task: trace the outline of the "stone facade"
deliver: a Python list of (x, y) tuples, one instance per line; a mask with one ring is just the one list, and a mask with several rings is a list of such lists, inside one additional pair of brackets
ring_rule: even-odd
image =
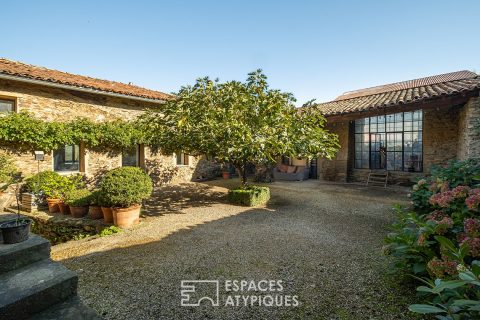
[[(68, 121), (77, 118), (87, 118), (97, 122), (117, 120), (132, 120), (150, 108), (161, 108), (160, 104), (140, 101), (87, 93), (13, 81), (0, 80), (0, 97), (15, 99), (17, 112), (26, 110), (42, 120), (49, 121)], [(145, 147), (142, 153), (140, 166), (146, 170), (157, 184), (191, 181), (200, 178), (210, 178), (218, 173), (218, 165), (201, 157), (197, 158), (191, 156), (188, 165), (182, 166), (176, 166), (176, 157), (152, 153), (149, 148)], [(101, 174), (113, 168), (121, 166), (121, 154), (104, 153), (80, 147), (81, 159), (84, 163), (82, 172), (92, 181), (96, 180)], [(38, 164), (33, 158), (33, 154), (21, 153), (11, 148), (2, 148), (2, 152), (10, 154), (21, 172), (26, 177), (36, 173)], [(53, 157), (51, 153), (45, 155), (45, 161), (40, 162), (40, 170), (53, 170)]]
[[(423, 129), (423, 173), (415, 173), (390, 171), (390, 183), (406, 183), (419, 176), (429, 173), (432, 166), (442, 164), (452, 159), (464, 160), (468, 158), (480, 158), (480, 137), (476, 127), (477, 123), (480, 119), (480, 98), (476, 97), (470, 99), (464, 106), (445, 106), (424, 110)], [(354, 120), (328, 122), (327, 129), (338, 135), (341, 147), (334, 160), (318, 159), (318, 174), (321, 179), (336, 181), (356, 181), (365, 182), (370, 171), (369, 169), (353, 169), (353, 146), (353, 136), (350, 132), (350, 125)], [(358, 118), (371, 116), (366, 114)]]
[(463, 160), (469, 158), (480, 158), (480, 139), (479, 128), (478, 128), (480, 120), (480, 96), (472, 99), (464, 106), (459, 115), (459, 124), (458, 145), (457, 158)]

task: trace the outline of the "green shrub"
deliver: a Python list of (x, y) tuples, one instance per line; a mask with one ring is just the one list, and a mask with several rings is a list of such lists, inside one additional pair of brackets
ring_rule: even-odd
[(110, 235), (121, 232), (123, 230), (115, 226), (109, 226), (111, 227), (105, 228), (100, 232), (100, 237), (102, 237)]
[(91, 192), (89, 205), (94, 206), (99, 206), (100, 204), (100, 200), (101, 194), (100, 190), (97, 189)]
[(89, 190), (85, 189), (76, 189), (78, 190), (74, 190), (68, 191), (65, 195), (65, 203), (70, 206), (75, 207), (81, 207), (88, 206), (90, 203), (91, 192)]
[(41, 199), (48, 198), (63, 198), (64, 194), (69, 191), (75, 189), (75, 184), (73, 180), (67, 177), (52, 171), (43, 171), (27, 179), (25, 185), (25, 191), (33, 193)]
[(101, 192), (100, 201), (103, 206), (129, 207), (135, 204), (139, 204), (150, 196), (153, 190), (153, 186), (151, 178), (141, 169), (136, 167), (123, 167), (111, 170), (104, 176), (101, 182)]
[(0, 154), (0, 184), (4, 184), (5, 186), (6, 187), (12, 183), (14, 182), (14, 178), (18, 173), (18, 171), (14, 163), (12, 158), (4, 154)]
[(243, 205), (248, 206), (254, 206), (267, 203), (270, 198), (270, 189), (267, 187), (252, 186), (248, 186), (244, 188), (236, 189), (229, 190), (228, 195), (228, 199), (231, 203)]

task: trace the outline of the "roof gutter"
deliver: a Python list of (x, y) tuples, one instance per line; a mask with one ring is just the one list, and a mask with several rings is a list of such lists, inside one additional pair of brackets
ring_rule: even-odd
[(165, 100), (150, 99), (148, 98), (140, 97), (129, 95), (110, 92), (88, 88), (69, 85), (64, 84), (54, 83), (42, 80), (32, 79), (0, 73), (0, 79), (10, 80), (51, 87), (56, 88), (71, 90), (90, 93), (95, 94), (104, 95), (112, 97), (122, 98), (126, 99), (139, 101), (152, 103), (161, 104), (165, 103)]

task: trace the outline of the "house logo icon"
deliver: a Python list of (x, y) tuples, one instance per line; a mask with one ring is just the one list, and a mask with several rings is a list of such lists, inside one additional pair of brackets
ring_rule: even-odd
[(202, 302), (204, 305), (211, 304), (211, 306), (219, 306), (219, 280), (182, 280), (180, 294), (181, 292), (181, 306), (200, 306)]

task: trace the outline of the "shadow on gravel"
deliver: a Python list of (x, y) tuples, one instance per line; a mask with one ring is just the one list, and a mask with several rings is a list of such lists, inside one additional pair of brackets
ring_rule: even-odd
[[(411, 319), (407, 306), (411, 298), (384, 281), (384, 258), (379, 254), (388, 218), (381, 213), (368, 216), (345, 212), (345, 201), (337, 203), (333, 208), (313, 207), (296, 193), (278, 192), (266, 208), (247, 208), (233, 215), (205, 223), (187, 226), (158, 240), (139, 245), (122, 247), (62, 260), (66, 266), (79, 273), (79, 294), (85, 303), (107, 319), (341, 319)], [(255, 306), (231, 307), (221, 303), (220, 308), (205, 304), (198, 307), (182, 307), (180, 290), (182, 280), (265, 280), (283, 280), (285, 295), (298, 295), (299, 307), (275, 307)], [(225, 192), (213, 190), (211, 186), (202, 184), (164, 187), (149, 209), (152, 216), (196, 206), (209, 206), (224, 200)], [(352, 205), (372, 206), (363, 200), (355, 199)], [(263, 294), (258, 292), (241, 292), (246, 295)], [(184, 195), (190, 188), (194, 188), (190, 194)], [(224, 299), (225, 287), (220, 293)]]
[(152, 196), (144, 205), (144, 211), (141, 213), (147, 216), (159, 216), (170, 213), (174, 213), (179, 214), (182, 209), (194, 207), (203, 207), (210, 206), (217, 203), (221, 203), (226, 201), (226, 193), (215, 189), (214, 187), (200, 183), (184, 183), (176, 185), (169, 185), (161, 187), (155, 189)]

